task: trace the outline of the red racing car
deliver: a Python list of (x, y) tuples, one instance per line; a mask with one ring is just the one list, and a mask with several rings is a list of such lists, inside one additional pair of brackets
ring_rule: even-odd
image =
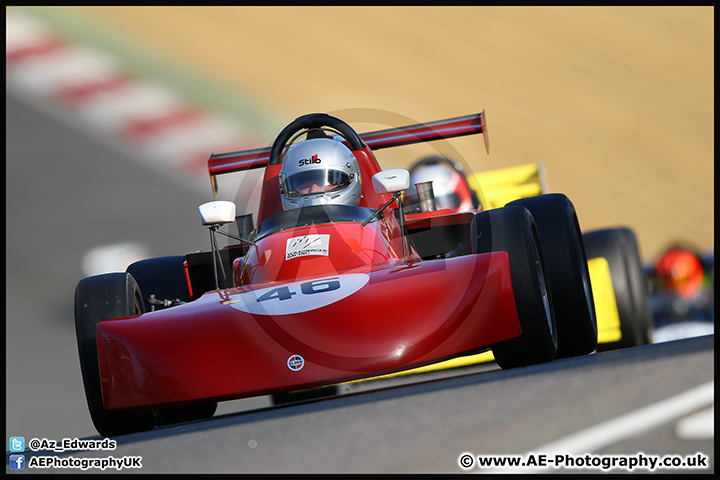
[[(434, 208), (404, 215), (400, 195), (410, 187), (406, 169), (381, 170), (374, 153), (378, 149), (474, 134), (486, 133), (484, 113), (358, 135), (350, 125), (325, 113), (300, 116), (280, 132), (272, 147), (210, 156), (209, 169), (213, 182), (217, 175), (256, 168), (265, 169), (256, 226), (239, 216), (237, 236), (221, 229), (236, 221), (234, 202), (214, 201), (199, 207), (202, 222), (211, 232), (211, 251), (142, 260), (129, 266), (126, 271), (82, 278), (75, 292), (75, 320), (81, 368), (90, 414), (98, 432), (105, 437), (147, 430), (155, 426), (213, 416), (218, 401), (301, 390), (403, 371), (489, 350), (502, 368), (519, 367), (593, 352), (597, 344), (597, 327), (583, 241), (574, 207), (566, 195), (552, 194), (524, 198), (495, 209), (473, 213)], [(214, 238), (221, 233), (236, 239), (237, 243), (221, 249)]]

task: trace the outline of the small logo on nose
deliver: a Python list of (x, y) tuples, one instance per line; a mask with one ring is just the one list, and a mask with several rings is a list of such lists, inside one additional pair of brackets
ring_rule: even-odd
[(304, 366), (305, 362), (303, 357), (299, 355), (293, 355), (288, 358), (287, 363), (288, 368), (293, 371), (297, 371), (301, 370)]

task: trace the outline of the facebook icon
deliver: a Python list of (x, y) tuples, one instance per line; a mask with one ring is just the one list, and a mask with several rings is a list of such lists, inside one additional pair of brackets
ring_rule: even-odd
[(9, 465), (11, 470), (24, 470), (25, 460), (25, 459), (24, 455), (10, 455)]

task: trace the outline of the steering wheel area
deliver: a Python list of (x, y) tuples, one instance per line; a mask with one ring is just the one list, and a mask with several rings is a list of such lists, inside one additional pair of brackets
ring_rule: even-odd
[(299, 117), (285, 127), (276, 138), (271, 148), (269, 164), (274, 165), (281, 163), (282, 154), (288, 142), (298, 134), (304, 130), (320, 129), (327, 127), (339, 133), (349, 143), (351, 150), (358, 150), (364, 148), (365, 144), (355, 130), (345, 122), (335, 117), (322, 113), (313, 113)]

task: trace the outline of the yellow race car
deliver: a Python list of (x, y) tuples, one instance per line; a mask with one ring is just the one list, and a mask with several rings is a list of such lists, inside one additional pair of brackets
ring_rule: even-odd
[[(647, 282), (641, 260), (637, 239), (632, 229), (625, 226), (584, 232), (583, 239), (588, 265), (597, 321), (599, 351), (608, 350), (651, 343), (653, 329)], [(486, 210), (502, 207), (511, 202), (548, 193), (544, 169), (540, 164), (529, 164), (467, 175), (462, 165), (444, 157), (432, 156), (421, 159), (409, 169), (412, 187), (405, 199), (406, 212), (418, 207), (414, 184), (432, 180), (434, 195), (437, 208), (449, 208), (457, 211)]]

